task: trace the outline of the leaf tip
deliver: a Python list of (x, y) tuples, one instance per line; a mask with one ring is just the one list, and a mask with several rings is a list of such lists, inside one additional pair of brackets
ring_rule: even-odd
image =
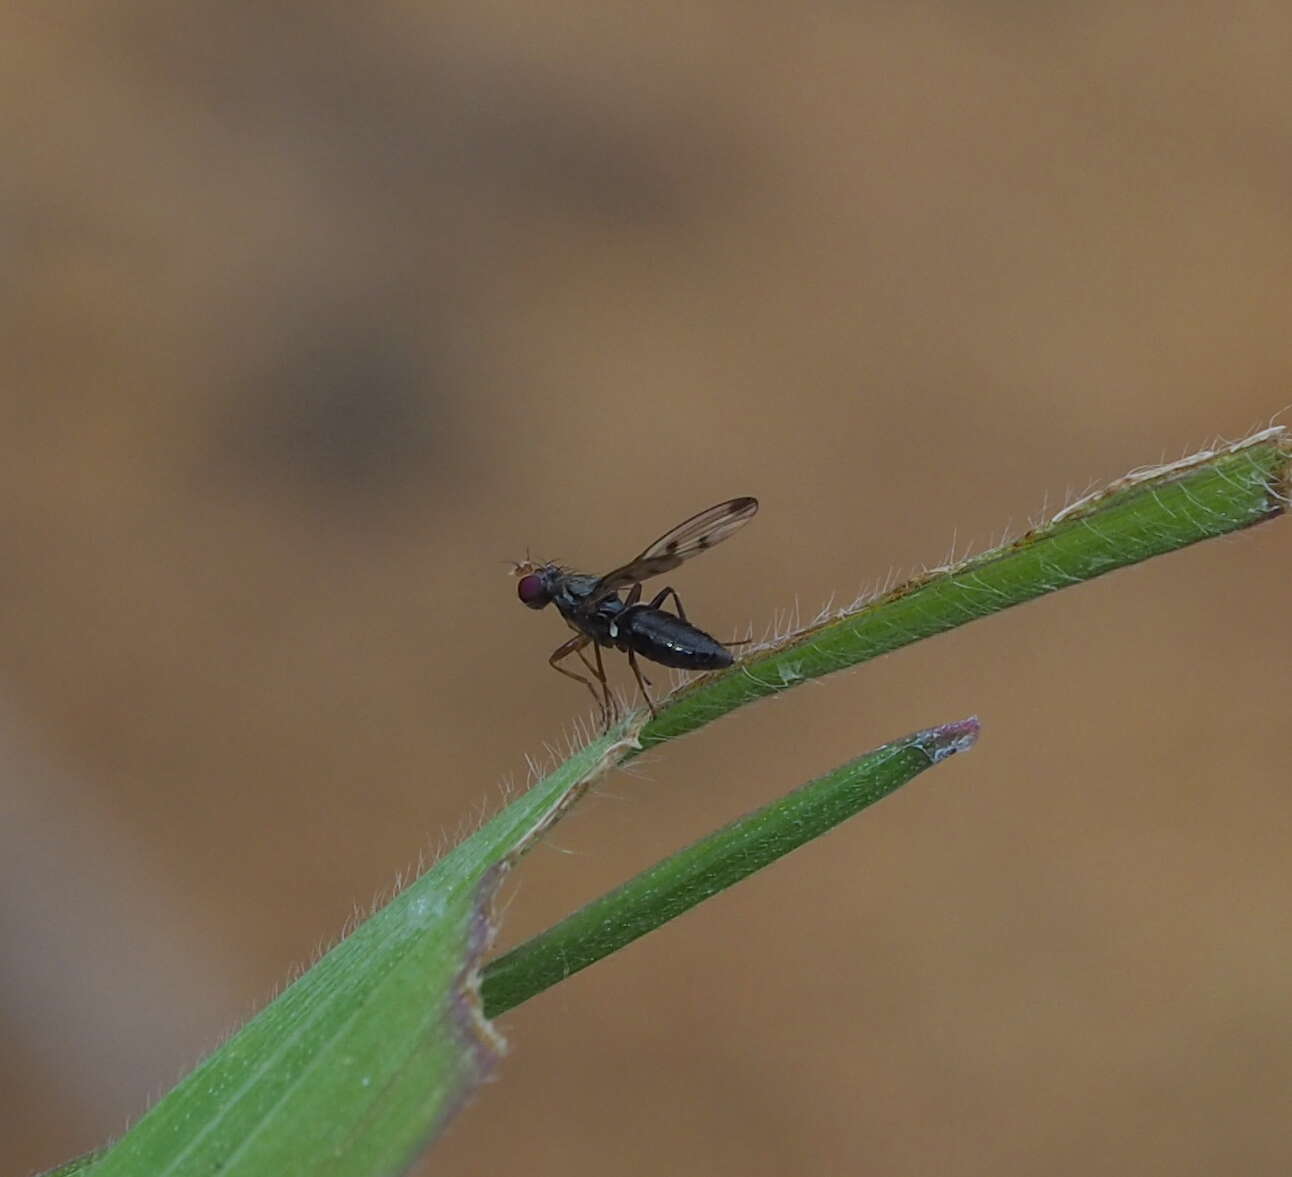
[(955, 754), (969, 749), (976, 743), (982, 727), (977, 716), (971, 716), (964, 719), (935, 727), (920, 733), (915, 737), (915, 741), (929, 757), (933, 765)]

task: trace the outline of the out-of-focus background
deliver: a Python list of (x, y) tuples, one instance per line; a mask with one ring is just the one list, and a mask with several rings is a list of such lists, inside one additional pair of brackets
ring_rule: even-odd
[[(733, 494), (759, 495), (761, 516), (726, 547), (671, 578), (704, 626), (725, 637), (997, 539), (1094, 484), (1269, 423), (1292, 399), (1292, 11), (1263, 4), (768, 4), (173, 4), (10, 4), (0, 18), (0, 300), (5, 372), (0, 459), (0, 1121), (6, 1173), (47, 1166), (113, 1136), (430, 848), (476, 820), (590, 701), (544, 665), (565, 628), (517, 605), (505, 562), (527, 551), (603, 571), (688, 514)], [(527, 860), (510, 888), (503, 943), (514, 943), (682, 843), (886, 738), (978, 712), (981, 744), (817, 845), (504, 1018), (512, 1054), (440, 1146), (440, 1173), (1285, 1174), (1292, 1160), (1287, 595), (1292, 529), (1277, 523), (1051, 597), (742, 713), (613, 777)]]

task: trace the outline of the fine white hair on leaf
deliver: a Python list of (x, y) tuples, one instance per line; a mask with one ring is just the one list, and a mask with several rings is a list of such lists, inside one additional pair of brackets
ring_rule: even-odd
[(577, 856), (582, 852), (558, 844), (550, 835), (542, 839), (539, 844), (543, 850), (550, 851), (563, 856), (572, 857)]
[[(747, 650), (737, 664), (743, 674), (754, 677), (747, 664), (750, 655), (776, 649), (832, 621), (843, 620), (897, 592), (908, 592), (936, 576), (965, 573), (974, 561), (1003, 551), (1034, 532), (1063, 521), (1104, 498), (1148, 480), (1183, 471), (1224, 453), (1230, 453), (1284, 437), (1284, 427), (1274, 425), (1235, 442), (1216, 442), (1210, 450), (1189, 452), (1175, 461), (1140, 468), (1106, 485), (1091, 482), (1080, 494), (1066, 493), (1065, 505), (1051, 515), (1049, 493), (1044, 497), (1040, 516), (1030, 517), (1022, 533), (1018, 533), (1010, 519), (981, 551), (972, 544), (961, 547), (957, 531), (953, 531), (949, 555), (943, 564), (926, 566), (911, 576), (891, 565), (882, 579), (863, 589), (849, 605), (835, 610), (832, 597), (806, 627), (801, 624), (798, 597), (790, 607), (774, 609), (760, 641)], [(1277, 484), (1269, 489), (1282, 502), (1288, 501), (1290, 493)], [(1054, 569), (1053, 579), (1056, 586), (1071, 580)]]

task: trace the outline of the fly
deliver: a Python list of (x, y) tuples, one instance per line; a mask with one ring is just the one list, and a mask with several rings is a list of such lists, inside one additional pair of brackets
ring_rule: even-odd
[[(637, 661), (638, 656), (665, 666), (691, 670), (713, 670), (731, 665), (734, 659), (728, 647), (689, 622), (675, 589), (666, 586), (648, 602), (642, 603), (642, 582), (669, 571), (726, 539), (753, 517), (759, 507), (755, 497), (739, 497), (712, 507), (672, 528), (631, 561), (601, 577), (580, 573), (559, 565), (526, 562), (516, 566), (518, 599), (530, 608), (540, 609), (552, 602), (575, 635), (559, 647), (548, 659), (553, 669), (586, 685), (593, 695), (607, 728), (618, 709), (607, 683), (601, 652), (602, 647), (624, 651), (652, 715), (658, 714)], [(599, 693), (592, 680), (558, 664), (571, 655), (576, 655), (601, 688)], [(596, 665), (588, 660), (585, 649), (592, 645)], [(671, 596), (676, 613), (662, 608)]]

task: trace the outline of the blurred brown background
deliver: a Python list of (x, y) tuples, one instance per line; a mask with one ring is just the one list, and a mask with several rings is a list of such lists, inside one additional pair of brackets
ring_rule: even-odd
[[(518, 606), (504, 561), (532, 551), (604, 570), (689, 513), (736, 493), (761, 496), (761, 517), (726, 548), (674, 578), (695, 618), (725, 635), (991, 541), (1094, 483), (1268, 423), (1291, 401), (1292, 14), (1285, 5), (786, 4), (183, 5), (139, 2), (8, 6), (0, 20), (0, 287), (5, 365), (0, 502), (0, 1131), (6, 1173), (46, 1166), (106, 1140), (264, 1000), (423, 852), (474, 820), (589, 700), (543, 664), (565, 629)], [(1281, 522), (1043, 600), (736, 716), (610, 780), (526, 862), (510, 891), (504, 943), (518, 940), (682, 843), (888, 737), (978, 712), (982, 743), (820, 844), (504, 1018), (513, 1053), (442, 1143), (437, 1171), (456, 1173), (1286, 1174), (1292, 1152), (1286, 591), (1292, 532)]]

